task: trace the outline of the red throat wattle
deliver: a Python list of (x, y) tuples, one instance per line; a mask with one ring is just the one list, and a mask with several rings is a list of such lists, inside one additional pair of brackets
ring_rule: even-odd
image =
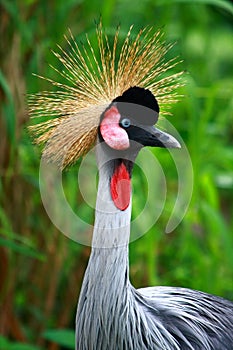
[(129, 206), (131, 193), (131, 185), (130, 176), (128, 171), (124, 163), (122, 161), (119, 166), (116, 167), (111, 179), (110, 188), (112, 200), (117, 208), (123, 211)]

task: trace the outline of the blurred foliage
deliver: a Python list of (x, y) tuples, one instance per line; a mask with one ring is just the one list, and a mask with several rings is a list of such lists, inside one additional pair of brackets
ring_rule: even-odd
[[(108, 0), (103, 1), (69, 0), (46, 1), (26, 0), (0, 0), (0, 63), (0, 99), (1, 105), (0, 136), (0, 251), (0, 301), (1, 305), (0, 326), (0, 348), (4, 350), (29, 349), (47, 349), (51, 350), (72, 348), (73, 336), (74, 323), (77, 299), (90, 250), (69, 240), (58, 231), (49, 220), (41, 202), (38, 177), (40, 157), (39, 150), (34, 147), (26, 130), (28, 117), (25, 100), (25, 94), (51, 88), (46, 82), (33, 77), (32, 73), (56, 78), (56, 72), (51, 70), (49, 64), (57, 66), (58, 62), (50, 51), (58, 44), (65, 47), (64, 34), (70, 29), (80, 41), (87, 32), (91, 37), (94, 32), (94, 21), (100, 18), (110, 34), (120, 22), (123, 32), (133, 23), (136, 29), (149, 25), (164, 29), (166, 40), (178, 42), (169, 54), (182, 56), (182, 66), (187, 72), (187, 83), (182, 92), (185, 96), (182, 101), (173, 108), (174, 117), (169, 118), (186, 143), (192, 160), (194, 175), (193, 195), (188, 211), (181, 224), (171, 234), (163, 235), (177, 192), (177, 175), (169, 154), (162, 150), (156, 150), (156, 156), (165, 172), (168, 189), (165, 208), (157, 223), (140, 239), (130, 245), (131, 280), (136, 287), (156, 284), (190, 287), (233, 299), (232, 279), (233, 263), (233, 150), (232, 146), (233, 132), (233, 82), (232, 78), (233, 68), (232, 23), (233, 8), (230, 2), (221, 0), (196, 1), (180, 0), (154, 0), (136, 1)], [(77, 166), (64, 178), (67, 195), (73, 208), (81, 211), (83, 216), (90, 215), (85, 203), (75, 191)], [(134, 171), (134, 214), (145, 201), (145, 193), (136, 188), (145, 180), (139, 170)]]

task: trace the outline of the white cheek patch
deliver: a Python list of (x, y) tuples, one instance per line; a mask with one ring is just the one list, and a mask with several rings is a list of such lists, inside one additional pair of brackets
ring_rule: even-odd
[(120, 119), (121, 117), (119, 113), (117, 107), (113, 106), (107, 110), (104, 114), (104, 117), (100, 125), (100, 131), (103, 138), (107, 145), (112, 148), (116, 150), (124, 150), (128, 148), (129, 148), (130, 144), (127, 132), (122, 128), (119, 125)]

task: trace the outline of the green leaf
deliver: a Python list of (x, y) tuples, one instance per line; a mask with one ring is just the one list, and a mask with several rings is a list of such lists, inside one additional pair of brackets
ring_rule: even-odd
[(41, 348), (31, 344), (21, 343), (17, 342), (13, 342), (9, 341), (6, 337), (0, 336), (0, 349), (5, 350), (42, 350)]
[(43, 337), (47, 340), (54, 342), (60, 345), (68, 348), (73, 349), (75, 348), (75, 334), (73, 330), (65, 329), (55, 329), (53, 330), (48, 330), (43, 333)]
[(40, 260), (44, 260), (44, 256), (43, 254), (36, 251), (29, 247), (25, 246), (25, 245), (14, 241), (10, 239), (5, 239), (7, 238), (0, 237), (0, 246), (4, 246), (18, 253), (25, 255), (29, 257), (35, 258)]
[(42, 349), (34, 345), (22, 343), (11, 343), (9, 348), (6, 350), (40, 350)]
[(230, 2), (223, 0), (171, 0), (161, 0), (157, 3), (160, 5), (164, 5), (168, 4), (170, 5), (176, 3), (196, 4), (205, 5), (210, 5), (218, 7), (223, 9), (232, 14), (233, 14), (233, 6)]
[(4, 92), (7, 98), (8, 102), (9, 103), (3, 103), (2, 108), (3, 113), (4, 121), (6, 125), (6, 128), (9, 139), (13, 144), (15, 140), (16, 117), (15, 119), (15, 110), (13, 98), (10, 88), (1, 70), (0, 71), (0, 86)]

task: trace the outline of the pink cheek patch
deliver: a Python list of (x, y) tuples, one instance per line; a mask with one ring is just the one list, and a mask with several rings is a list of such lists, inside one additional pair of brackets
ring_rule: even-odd
[(119, 113), (117, 107), (113, 106), (107, 110), (104, 115), (104, 117), (100, 125), (100, 131), (103, 138), (107, 145), (112, 148), (116, 150), (124, 150), (128, 148), (129, 148), (130, 144), (127, 132), (122, 128), (119, 126), (120, 118), (121, 117)]

